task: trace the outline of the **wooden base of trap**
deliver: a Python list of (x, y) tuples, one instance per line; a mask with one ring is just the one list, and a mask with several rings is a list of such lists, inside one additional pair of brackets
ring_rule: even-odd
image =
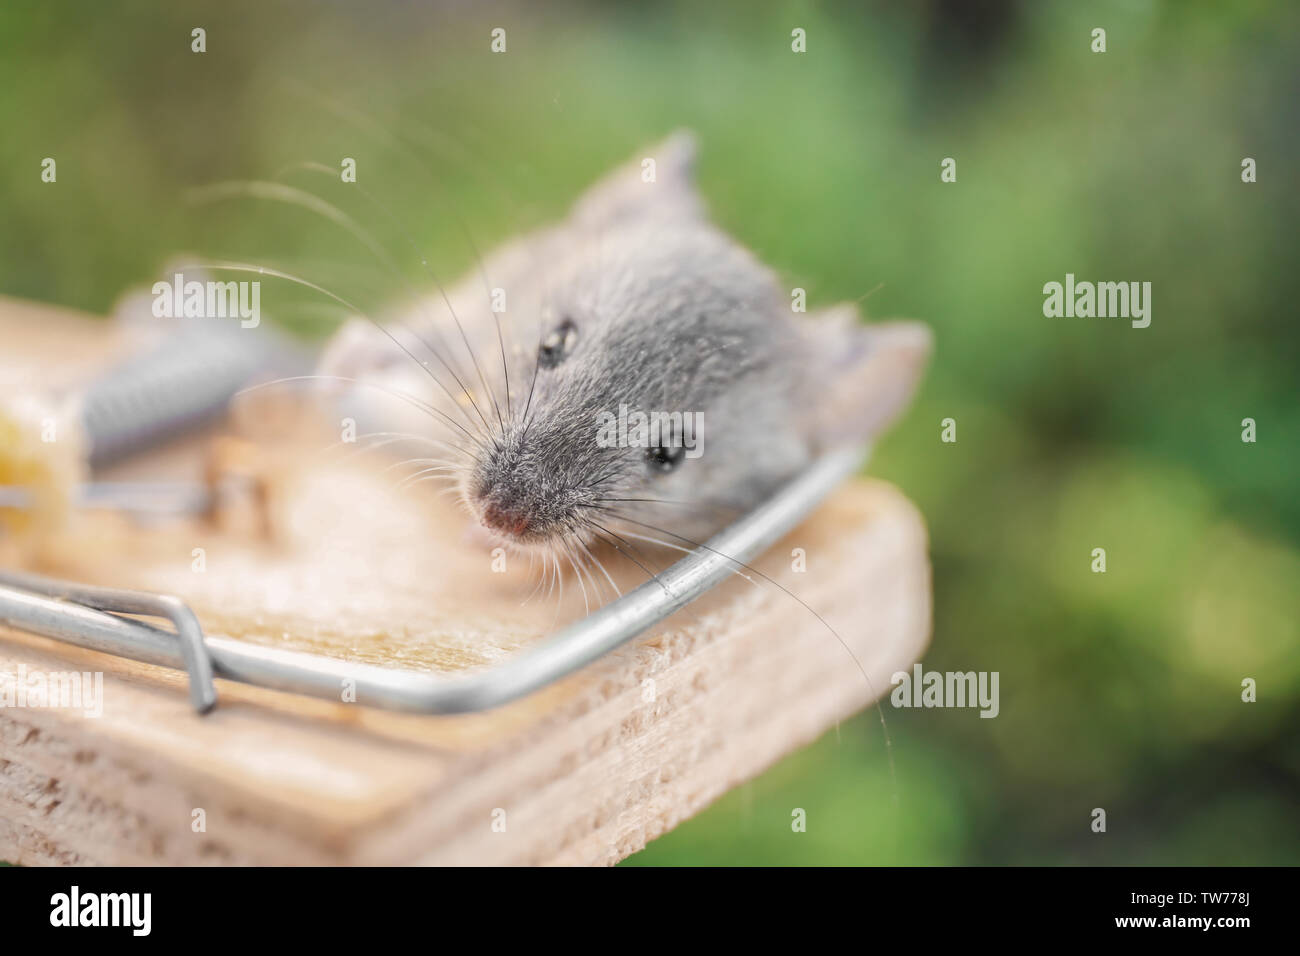
[[(102, 715), (88, 718), (80, 710), (0, 707), (0, 860), (30, 864), (606, 864), (622, 859), (890, 689), (889, 676), (919, 658), (931, 629), (925, 529), (915, 508), (895, 489), (878, 481), (849, 483), (757, 564), (821, 614), (844, 644), (806, 609), (771, 584), (733, 579), (643, 638), (542, 692), (490, 713), (445, 717), (402, 715), (218, 681), (219, 707), (205, 718), (191, 712), (183, 675), (0, 628), (0, 674), (103, 671)], [(523, 561), (501, 574), (490, 572), (490, 551), (464, 534), (464, 518), (419, 487), (398, 494), (380, 469), (303, 454), (310, 467), (288, 468), (277, 502), (278, 537), (269, 543), (241, 528), (180, 521), (143, 529), (110, 514), (77, 514), (63, 533), (20, 559), (30, 569), (79, 581), (173, 592), (190, 602), (208, 633), (378, 664), (447, 673), (491, 665), (585, 611), (572, 577), (562, 598), (544, 592), (521, 604), (535, 582)], [(6, 326), (14, 305), (0, 301), (0, 338), (20, 344), (33, 312)], [(59, 316), (59, 339), (105, 332)], [(639, 572), (606, 556), (621, 588), (637, 582)], [(804, 549), (807, 571), (792, 570), (795, 548)], [(203, 571), (195, 572), (193, 549), (203, 549)]]

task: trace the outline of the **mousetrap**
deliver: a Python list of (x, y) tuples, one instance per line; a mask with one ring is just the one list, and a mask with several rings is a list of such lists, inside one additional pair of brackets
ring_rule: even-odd
[[(103, 675), (97, 716), (74, 706), (0, 705), (0, 858), (19, 863), (610, 863), (620, 859), (876, 698), (919, 656), (929, 636), (930, 602), (924, 528), (914, 508), (889, 485), (854, 479), (864, 452), (846, 448), (823, 458), (779, 493), (689, 554), (665, 554), (654, 580), (635, 567), (611, 564), (609, 586), (536, 593), (537, 577), (522, 560), (490, 571), (487, 550), (462, 538), (463, 519), (449, 503), (416, 487), (398, 494), (372, 463), (315, 459), (285, 447), (252, 462), (242, 442), (200, 434), (212, 415), (196, 406), (173, 438), (119, 427), (115, 441), (151, 450), (86, 477), (54, 468), (35, 487), (61, 487), (60, 527), (41, 530), (39, 547), (14, 545), (29, 529), (0, 537), (0, 680), (17, 675)], [(123, 361), (123, 336), (109, 324), (0, 299), (0, 381), (11, 388), (58, 373), (81, 377)], [(0, 509), (41, 517), (37, 502), (7, 500), (0, 490)]]

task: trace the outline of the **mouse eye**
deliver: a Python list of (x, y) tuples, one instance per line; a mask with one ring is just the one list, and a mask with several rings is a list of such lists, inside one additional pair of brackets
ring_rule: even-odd
[(538, 352), (538, 361), (543, 368), (553, 368), (563, 361), (576, 343), (577, 335), (576, 325), (569, 319), (564, 319), (557, 327), (547, 334), (540, 344)]
[(685, 454), (685, 447), (681, 445), (670, 447), (661, 445), (646, 450), (646, 459), (651, 469), (656, 472), (665, 473), (672, 472), (683, 459)]

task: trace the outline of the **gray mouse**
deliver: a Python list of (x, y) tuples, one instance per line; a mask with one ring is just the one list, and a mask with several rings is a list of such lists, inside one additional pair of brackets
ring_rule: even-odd
[(696, 149), (691, 135), (678, 132), (588, 189), (563, 222), (505, 244), (459, 284), (408, 305), (381, 323), (353, 317), (329, 344), (319, 372), (375, 386), (363, 423), (426, 437), (431, 476), (449, 482), (474, 519), (498, 540), (525, 551), (558, 552), (637, 537), (669, 544), (702, 540), (773, 492), (829, 446), (871, 439), (902, 411), (917, 386), (932, 344), (928, 328), (913, 322), (862, 324), (854, 304), (801, 315), (792, 308), (792, 294), (747, 250), (708, 221), (692, 177)]

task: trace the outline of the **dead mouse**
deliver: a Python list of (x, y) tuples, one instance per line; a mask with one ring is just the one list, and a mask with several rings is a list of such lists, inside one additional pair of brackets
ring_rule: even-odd
[[(694, 140), (679, 132), (592, 186), (562, 223), (505, 244), (462, 282), (376, 323), (355, 317), (331, 340), (319, 373), (376, 384), (376, 401), (358, 423), (377, 430), (399, 409), (419, 405), (404, 433), (428, 436), (428, 476), (450, 482), (473, 517), (499, 539), (521, 549), (555, 552), (633, 537), (672, 542), (699, 541), (766, 497), (829, 446), (873, 437), (904, 408), (919, 380), (932, 343), (927, 327), (916, 323), (861, 324), (856, 306), (845, 305), (806, 315), (792, 310), (792, 296), (752, 254), (708, 221), (693, 181)], [(396, 392), (413, 397), (406, 405), (387, 398)]]

